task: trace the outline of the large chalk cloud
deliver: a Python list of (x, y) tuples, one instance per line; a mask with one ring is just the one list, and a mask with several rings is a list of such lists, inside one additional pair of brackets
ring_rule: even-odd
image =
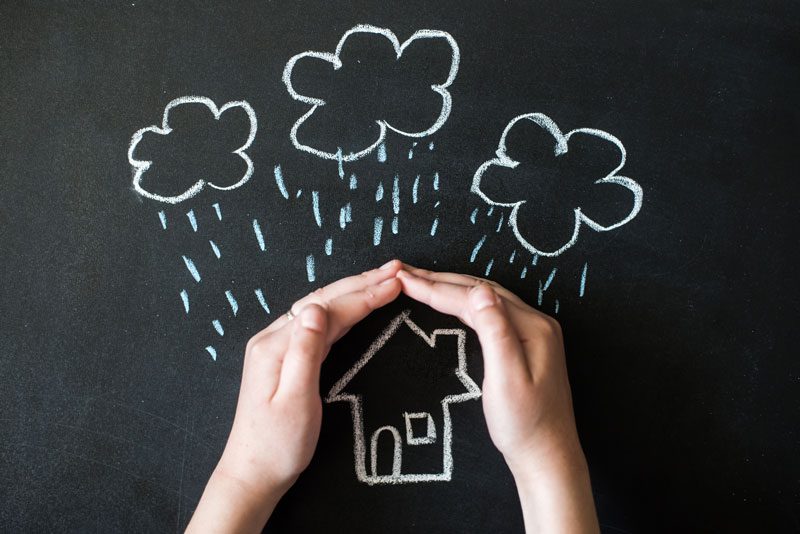
[[(530, 113), (515, 117), (506, 126), (500, 139), (495, 158), (485, 161), (474, 174), (471, 190), (482, 198), (487, 204), (512, 208), (508, 223), (521, 245), (530, 252), (543, 256), (558, 256), (576, 243), (583, 225), (599, 232), (606, 232), (626, 224), (638, 214), (642, 205), (643, 191), (639, 184), (630, 178), (617, 175), (626, 162), (626, 150), (618, 138), (604, 131), (590, 128), (579, 128), (563, 134), (557, 125), (548, 117), (540, 113)], [(537, 151), (547, 158), (565, 158), (570, 148), (570, 140), (575, 145), (589, 141), (605, 149), (614, 159), (609, 173), (607, 167), (594, 176), (559, 176), (563, 179), (587, 181), (580, 201), (590, 204), (591, 208), (580, 205), (571, 205), (572, 200), (559, 204), (559, 184), (544, 194), (531, 181), (548, 179), (543, 176), (551, 169), (545, 165), (539, 168), (524, 157), (523, 149), (517, 146), (517, 158), (508, 153), (507, 138), (514, 128), (532, 124), (539, 129), (539, 138), (546, 146), (527, 147), (532, 152)], [(570, 228), (560, 229), (559, 235), (567, 236), (555, 245), (540, 232), (533, 231), (541, 212), (547, 212), (549, 205), (561, 206), (566, 211), (561, 218)], [(630, 195), (621, 197), (623, 206), (622, 213), (613, 220), (588, 212), (602, 207), (608, 191), (599, 185), (612, 184), (628, 191)], [(592, 160), (594, 153), (581, 154), (585, 160)], [(541, 245), (543, 241), (548, 243), (548, 247)]]
[[(292, 98), (311, 106), (294, 124), (290, 133), (290, 138), (297, 149), (325, 159), (347, 161), (357, 160), (372, 152), (385, 140), (387, 129), (403, 136), (418, 138), (433, 134), (446, 122), (451, 109), (451, 96), (447, 88), (452, 84), (458, 72), (460, 53), (456, 42), (450, 34), (444, 31), (424, 29), (417, 31), (408, 39), (401, 43), (394, 33), (388, 29), (367, 25), (358, 25), (344, 33), (333, 52), (306, 51), (293, 56), (284, 67), (283, 80)], [(405, 91), (390, 98), (390, 104), (370, 118), (370, 129), (354, 124), (346, 116), (332, 117), (321, 117), (318, 109), (331, 103), (318, 95), (303, 94), (295, 88), (298, 72), (307, 69), (319, 72), (319, 65), (308, 65), (310, 61), (328, 63), (328, 74), (336, 76), (348, 76), (348, 68), (342, 69), (345, 60), (342, 53), (350, 39), (357, 40), (372, 39), (380, 41), (372, 44), (377, 49), (388, 44), (393, 48), (394, 58), (389, 60), (401, 65), (406, 57), (403, 53), (413, 46), (416, 67), (392, 79), (376, 79), (357, 94), (346, 95), (351, 101), (362, 102), (379, 97), (370, 88), (379, 84), (391, 86), (402, 84), (408, 76), (433, 76), (435, 83), (428, 85), (421, 84), (415, 88), (416, 93)], [(304, 124), (310, 125), (312, 121), (328, 121), (336, 134), (336, 130), (358, 128), (357, 137), (361, 140), (354, 144), (337, 140), (331, 147), (311, 146), (310, 141), (303, 142), (301, 131)], [(431, 91), (440, 96), (441, 105), (435, 117), (411, 128), (407, 127), (408, 118), (418, 112), (419, 102), (427, 97)], [(431, 52), (431, 56), (437, 56), (443, 47), (448, 51), (449, 65), (438, 73), (434, 72), (428, 59), (421, 51), (421, 47)], [(381, 109), (381, 102), (375, 102), (375, 109)], [(325, 84), (318, 84), (318, 91), (322, 90)]]
[[(161, 124), (142, 128), (133, 134), (128, 151), (128, 159), (133, 169), (133, 187), (140, 195), (153, 200), (171, 204), (176, 204), (196, 195), (207, 185), (212, 188), (225, 191), (238, 188), (249, 180), (253, 172), (253, 163), (245, 151), (250, 147), (256, 134), (257, 126), (256, 116), (250, 104), (245, 101), (231, 101), (219, 107), (209, 98), (196, 96), (184, 96), (171, 101), (165, 106)], [(227, 175), (217, 175), (199, 178), (188, 173), (183, 173), (189, 181), (180, 192), (174, 192), (174, 177), (161, 175), (161, 169), (151, 160), (137, 159), (137, 149), (144, 140), (153, 143), (164, 143), (169, 141), (168, 136), (173, 135), (174, 130), (170, 123), (170, 114), (178, 110), (194, 115), (197, 119), (194, 124), (207, 129), (222, 128), (220, 118), (226, 113), (244, 112), (247, 118), (248, 128), (242, 127), (226, 140), (233, 145), (218, 148), (224, 148), (226, 153), (242, 160), (246, 166), (243, 174)], [(191, 162), (186, 162), (188, 167)]]

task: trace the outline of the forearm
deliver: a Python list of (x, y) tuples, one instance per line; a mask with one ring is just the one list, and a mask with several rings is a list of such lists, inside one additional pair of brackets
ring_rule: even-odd
[(241, 481), (227, 475), (218, 468), (211, 476), (187, 529), (186, 533), (228, 533), (261, 532), (271, 514), (285, 490), (277, 488), (265, 494), (257, 495)]
[(588, 469), (582, 453), (578, 456), (564, 456), (545, 469), (538, 469), (531, 465), (523, 462), (512, 467), (522, 507), (526, 533), (567, 533), (571, 534), (598, 533), (599, 527), (592, 494)]

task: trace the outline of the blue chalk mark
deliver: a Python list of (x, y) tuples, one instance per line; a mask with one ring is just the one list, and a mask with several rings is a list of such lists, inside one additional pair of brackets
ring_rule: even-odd
[(282, 174), (281, 166), (277, 164), (274, 168), (274, 174), (275, 180), (280, 192), (285, 199), (289, 199), (289, 194), (286, 188)]
[(489, 276), (494, 263), (494, 258), (491, 258), (486, 267), (485, 274), (486, 278), (487, 277)]
[(180, 295), (185, 311), (188, 315), (190, 308), (188, 294), (186, 290), (184, 289), (185, 290), (181, 290)]
[(349, 184), (349, 189), (354, 191), (357, 187), (357, 178), (355, 174), (351, 174)]
[(227, 299), (232, 310), (233, 315), (236, 316), (239, 308), (238, 303), (230, 290), (225, 291), (225, 293)]
[(399, 232), (399, 221), (398, 216), (394, 216), (392, 220), (391, 230), (394, 235), (397, 235)]
[(501, 214), (496, 230), (497, 233), (499, 233), (502, 227), (504, 220), (504, 214)]
[(557, 271), (557, 268), (553, 268), (546, 281), (543, 287), (543, 291), (546, 291), (552, 283)]
[(475, 260), (480, 249), (483, 245), (486, 240), (487, 235), (484, 235), (478, 242), (475, 246), (471, 254), (470, 258), (470, 262), (473, 263)]
[(509, 264), (513, 264), (515, 259), (516, 254), (516, 250), (513, 250), (511, 255), (509, 259)]
[(314, 216), (317, 226), (321, 228), (322, 224), (322, 220), (320, 212), (319, 201), (319, 191), (312, 191), (312, 203)]
[(434, 149), (434, 142), (430, 142), (428, 146), (429, 151), (433, 151)]
[(434, 175), (433, 184), (433, 189), (437, 191), (439, 190), (439, 175), (437, 171)]
[(191, 275), (198, 284), (201, 280), (200, 275), (194, 263), (191, 259), (186, 256), (182, 256), (184, 262)]
[(374, 220), (373, 246), (378, 246), (381, 242), (383, 223), (383, 217), (377, 217)]
[(197, 231), (197, 223), (195, 215), (193, 210), (191, 210), (186, 214), (192, 227), (195, 232)]
[(306, 259), (306, 265), (307, 277), (309, 282), (315, 282), (315, 263), (313, 255), (308, 255)]
[(336, 153), (338, 164), (338, 172), (340, 179), (344, 179), (343, 159), (342, 154), (342, 150), (340, 146), (337, 150), (337, 155)]
[(256, 237), (258, 242), (259, 247), (261, 251), (265, 251), (265, 244), (263, 235), (259, 224), (257, 219), (253, 219), (252, 225)]
[(538, 254), (533, 254), (532, 259), (531, 265), (534, 266), (536, 266), (538, 262), (539, 257)]
[(224, 336), (224, 330), (219, 320), (216, 319), (212, 321), (212, 324), (214, 328), (220, 336)]
[(523, 267), (523, 268), (520, 274), (520, 279), (524, 279), (526, 277), (527, 273), (527, 267)]
[(325, 243), (325, 248), (324, 248), (326, 256), (331, 256), (333, 249), (333, 242), (332, 238), (328, 238)]
[(558, 299), (556, 299), (555, 302), (555, 308), (554, 313), (557, 314), (558, 314), (560, 308), (560, 304)]
[(212, 249), (212, 250), (218, 260), (221, 256), (221, 253), (218, 247), (214, 242), (213, 240), (209, 240), (209, 243)]
[(410, 148), (408, 154), (408, 158), (409, 160), (413, 159), (413, 148), (411, 150)]
[(345, 229), (346, 225), (346, 207), (344, 206), (340, 208), (339, 221), (339, 225), (342, 230)]
[(268, 305), (266, 301), (262, 290), (259, 288), (260, 289), (255, 289), (254, 293), (255, 293), (256, 297), (260, 304), (267, 314), (271, 313)]
[(212, 358), (212, 360), (216, 361), (217, 357), (217, 353), (214, 347), (210, 346), (206, 346), (205, 349), (210, 355)]
[(583, 297), (585, 293), (586, 279), (588, 266), (588, 262), (586, 263), (585, 263), (583, 267), (581, 276), (579, 293), (579, 297)]
[(476, 218), (479, 210), (480, 209), (476, 207), (473, 211), (470, 216), (470, 220), (472, 224), (475, 224), (476, 222)]
[(395, 215), (399, 213), (400, 207), (399, 177), (398, 175), (395, 175), (393, 183), (392, 196), (392, 203), (393, 211)]
[(298, 189), (297, 193), (296, 194), (296, 198), (300, 198), (300, 197), (302, 194), (302, 189)]
[(440, 206), (441, 202), (442, 201), (438, 201), (434, 204), (434, 208), (438, 208)]
[(438, 217), (433, 220), (432, 227), (431, 226), (430, 235), (434, 237), (436, 233), (438, 228), (439, 223), (439, 219)]
[(415, 205), (418, 201), (418, 192), (420, 180), (420, 176), (418, 175), (417, 175), (413, 184), (412, 193), (412, 200)]
[(162, 229), (166, 230), (167, 226), (167, 222), (166, 217), (164, 211), (159, 211), (158, 215), (162, 226)]
[(350, 202), (346, 206), (346, 222), (350, 223), (351, 221), (352, 223), (352, 207)]
[(381, 201), (384, 195), (384, 190), (382, 182), (380, 182), (377, 187), (375, 197), (375, 201), (377, 202)]
[(219, 204), (220, 203), (214, 203), (212, 206), (214, 207), (218, 220), (222, 221), (222, 217), (221, 210)]
[(487, 216), (492, 216), (494, 210), (494, 206), (490, 206), (487, 211)]
[(377, 155), (377, 161), (383, 163), (387, 161), (387, 155), (386, 148), (384, 143), (381, 143), (378, 148)]
[(538, 288), (537, 303), (540, 307), (542, 304), (543, 298), (543, 294), (544, 290), (543, 290), (541, 281), (542, 280), (538, 281)]

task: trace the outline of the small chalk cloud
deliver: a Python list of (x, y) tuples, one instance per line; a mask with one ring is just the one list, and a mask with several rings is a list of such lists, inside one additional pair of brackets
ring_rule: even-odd
[[(284, 67), (283, 81), (293, 99), (313, 106), (292, 125), (290, 137), (296, 148), (324, 159), (350, 162), (365, 157), (382, 144), (389, 130), (406, 137), (419, 138), (435, 133), (446, 122), (451, 110), (451, 96), (448, 89), (455, 79), (459, 68), (460, 52), (455, 39), (448, 32), (426, 29), (418, 30), (402, 44), (391, 30), (370, 25), (357, 25), (343, 34), (333, 53), (308, 51), (293, 56)], [(298, 134), (305, 123), (308, 127), (316, 122), (324, 122), (337, 140), (335, 146), (320, 147), (321, 141), (313, 139), (301, 142)], [(332, 102), (337, 96), (319, 96), (349, 77), (351, 84), (342, 99), (348, 102)], [(390, 74), (384, 77), (368, 70), (371, 63), (378, 63), (379, 58)], [(419, 119), (422, 102), (436, 110), (435, 117)], [(305, 90), (303, 77), (317, 81)], [(324, 114), (318, 109), (327, 106), (336, 110)], [(354, 117), (360, 113), (364, 115), (363, 125)], [(429, 95), (438, 96), (438, 101), (430, 103)], [(371, 73), (364, 78), (357, 78), (364, 71)], [(422, 78), (435, 82), (430, 84), (420, 82)], [(345, 139), (347, 133), (356, 139)], [(319, 65), (329, 64), (323, 71)], [(314, 96), (301, 93), (314, 92)]]
[[(253, 162), (245, 152), (254, 140), (257, 129), (257, 120), (253, 108), (245, 101), (231, 101), (219, 107), (209, 98), (197, 96), (184, 96), (173, 100), (165, 107), (161, 124), (142, 128), (133, 134), (128, 151), (128, 159), (133, 169), (133, 188), (143, 197), (170, 204), (177, 204), (198, 194), (206, 185), (217, 190), (228, 191), (244, 185), (253, 174)], [(190, 145), (189, 150), (183, 152), (184, 158), (171, 165), (154, 163), (154, 159), (138, 159), (137, 152), (153, 153), (155, 145), (165, 145), (179, 136)], [(221, 154), (234, 156), (239, 163), (219, 164), (221, 171), (208, 164), (207, 158), (228, 159)], [(179, 126), (172, 124), (175, 115), (182, 115)], [(188, 178), (189, 184), (175, 185), (176, 180)], [(184, 156), (191, 153), (197, 156)]]
[[(605, 131), (589, 128), (579, 128), (564, 134), (550, 117), (539, 113), (530, 113), (515, 117), (506, 126), (501, 136), (495, 157), (483, 163), (474, 174), (471, 190), (490, 205), (511, 208), (508, 223), (521, 245), (531, 253), (551, 257), (558, 256), (577, 243), (581, 227), (585, 225), (597, 232), (605, 232), (621, 227), (636, 217), (642, 207), (643, 191), (640, 185), (630, 178), (618, 175), (626, 160), (626, 151), (620, 140)], [(516, 136), (513, 145), (506, 145), (514, 131), (525, 129), (528, 135)], [(606, 184), (613, 185), (613, 189), (599, 187)]]

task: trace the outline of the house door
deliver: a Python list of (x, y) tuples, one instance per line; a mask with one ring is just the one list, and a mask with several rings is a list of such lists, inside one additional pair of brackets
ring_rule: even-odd
[(381, 476), (378, 472), (379, 448), (381, 434), (391, 436), (392, 442), (392, 467), (390, 476), (397, 477), (401, 476), (402, 454), (402, 440), (399, 432), (394, 426), (383, 426), (375, 431), (371, 437), (370, 444), (371, 466), (371, 475), (374, 477)]

